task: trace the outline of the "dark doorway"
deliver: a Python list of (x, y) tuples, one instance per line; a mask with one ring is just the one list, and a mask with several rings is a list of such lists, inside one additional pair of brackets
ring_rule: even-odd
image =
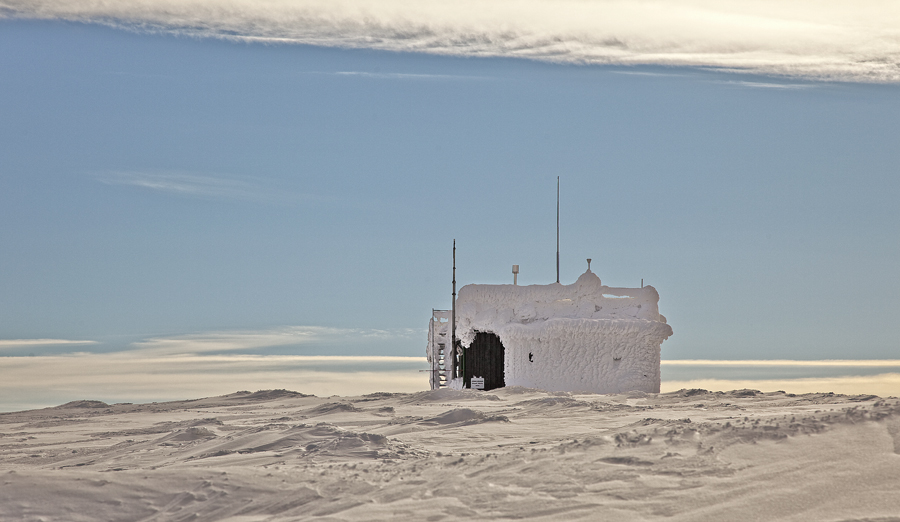
[(476, 332), (474, 340), (469, 348), (465, 349), (464, 383), (466, 388), (471, 388), (471, 380), (472, 376), (484, 378), (485, 390), (489, 390), (505, 386), (504, 371), (504, 347), (496, 334), (485, 332)]

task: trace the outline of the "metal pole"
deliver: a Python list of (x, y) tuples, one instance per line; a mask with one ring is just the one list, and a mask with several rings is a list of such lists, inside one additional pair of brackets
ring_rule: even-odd
[(453, 277), (452, 284), (453, 288), (452, 297), (451, 320), (451, 379), (457, 377), (457, 365), (456, 342), (456, 329), (455, 312), (456, 290), (456, 279), (455, 274), (456, 270), (455, 257), (456, 252), (455, 239), (453, 240)]
[(559, 177), (558, 175), (557, 198), (557, 236), (556, 269), (556, 283), (560, 283), (560, 266), (559, 243), (559, 186)]
[(431, 389), (436, 389), (435, 384), (435, 378), (437, 378), (438, 383), (437, 388), (439, 388), (440, 375), (435, 373), (437, 367), (439, 370), (439, 355), (434, 348), (434, 316), (435, 310), (432, 308), (432, 317), (430, 321), (430, 329), (429, 357), (431, 357), (431, 365), (432, 369), (430, 381)]

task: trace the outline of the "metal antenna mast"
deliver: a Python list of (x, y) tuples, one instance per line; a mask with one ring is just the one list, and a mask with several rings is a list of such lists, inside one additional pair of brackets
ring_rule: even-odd
[(556, 232), (557, 237), (556, 268), (556, 283), (560, 283), (560, 265), (559, 242), (559, 191), (560, 187), (559, 182), (559, 177), (558, 175), (557, 196), (557, 228)]
[(453, 288), (452, 297), (451, 320), (451, 379), (456, 378), (457, 376), (456, 332), (455, 310), (456, 294), (456, 262), (456, 253), (455, 238), (453, 241), (453, 277), (452, 284)]

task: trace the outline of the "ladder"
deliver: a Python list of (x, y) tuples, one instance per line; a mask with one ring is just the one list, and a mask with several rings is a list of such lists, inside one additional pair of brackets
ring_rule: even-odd
[(446, 348), (450, 345), (450, 311), (433, 309), (432, 317), (429, 326), (429, 344), (426, 352), (431, 366), (430, 373), (430, 381), (432, 390), (447, 387), (447, 381), (451, 351)]

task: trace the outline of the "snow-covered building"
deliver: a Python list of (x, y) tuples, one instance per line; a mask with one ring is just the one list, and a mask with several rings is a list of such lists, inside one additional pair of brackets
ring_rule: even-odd
[(432, 366), (432, 388), (443, 386), (462, 388), (479, 387), (482, 377), (484, 390), (513, 385), (559, 391), (582, 391), (605, 393), (631, 391), (660, 392), (660, 346), (673, 332), (658, 308), (659, 294), (651, 285), (638, 288), (614, 288), (603, 285), (599, 277), (589, 269), (571, 285), (467, 285), (461, 288), (456, 303), (456, 319), (457, 359), (451, 357), (452, 315), (449, 311), (434, 311), (430, 324), (427, 354)]

